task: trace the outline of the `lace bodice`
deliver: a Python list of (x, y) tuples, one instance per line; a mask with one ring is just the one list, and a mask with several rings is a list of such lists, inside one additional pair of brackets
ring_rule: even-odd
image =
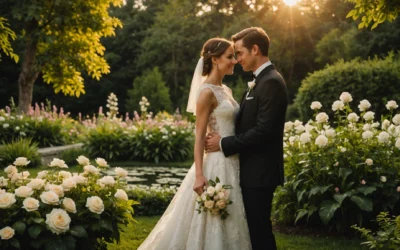
[(234, 122), (236, 114), (239, 110), (239, 106), (237, 102), (233, 98), (231, 89), (226, 86), (227, 85), (218, 86), (211, 84), (205, 83), (200, 86), (198, 96), (203, 90), (207, 88), (212, 90), (217, 100), (218, 105), (209, 116), (208, 128), (208, 132), (217, 132), (223, 137), (227, 136), (234, 135)]

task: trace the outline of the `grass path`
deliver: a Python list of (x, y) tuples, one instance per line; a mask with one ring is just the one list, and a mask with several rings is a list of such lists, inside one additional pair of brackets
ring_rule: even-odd
[[(361, 240), (349, 240), (342, 238), (326, 238), (313, 236), (309, 237), (305, 236), (289, 235), (278, 233), (274, 233), (277, 241), (278, 250), (344, 250), (356, 250), (367, 249), (360, 246)], [(108, 244), (108, 250), (133, 250), (137, 249), (147, 236), (160, 218), (159, 216), (148, 217), (142, 216), (144, 217), (137, 217), (138, 224), (130, 225), (124, 229), (126, 231), (121, 233), (121, 240), (120, 244)]]

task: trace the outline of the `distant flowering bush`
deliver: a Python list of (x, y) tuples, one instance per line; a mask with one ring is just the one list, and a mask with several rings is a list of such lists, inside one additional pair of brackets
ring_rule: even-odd
[(83, 117), (80, 113), (77, 120), (71, 119), (69, 113), (65, 114), (63, 109), (58, 110), (56, 106), (37, 104), (25, 115), (19, 115), (14, 111), (15, 107), (8, 107), (4, 110), (0, 110), (0, 141), (10, 142), (18, 138), (32, 137), (32, 142), (37, 142), (39, 147), (46, 147), (79, 142), (83, 142), (91, 157), (101, 156), (109, 160), (135, 160), (156, 162), (163, 161), (179, 161), (188, 159), (192, 154), (194, 135), (194, 124), (183, 117), (178, 110), (173, 114), (162, 112), (155, 115), (149, 110), (151, 104), (144, 95), (139, 102), (140, 106), (140, 113), (134, 111), (132, 116), (127, 113), (123, 116), (118, 116), (118, 98), (112, 92), (108, 97), (106, 106), (107, 110), (105, 115), (101, 106), (97, 115)]
[(67, 143), (73, 143), (78, 141), (78, 138), (82, 129), (79, 124), (69, 117), (70, 113), (64, 113), (63, 108), (57, 109), (57, 107), (49, 104), (46, 107), (42, 102), (41, 105), (36, 104), (29, 109), (28, 113), (23, 115), (16, 112), (13, 102), (11, 102), (11, 107), (7, 107), (4, 109), (0, 109), (0, 141), (3, 141), (7, 143), (14, 141), (20, 138), (32, 138), (32, 141), (38, 143), (39, 147), (44, 147), (60, 145)]
[(116, 169), (116, 178), (109, 176), (100, 177), (100, 169), (109, 167), (104, 159), (96, 159), (98, 167), (92, 166), (86, 157), (80, 156), (77, 160), (84, 172), (78, 173), (73, 173), (61, 170), (68, 167), (62, 159), (54, 159), (49, 165), (53, 170), (39, 172), (36, 177), (30, 178), (29, 172), (19, 170), (29, 164), (29, 160), (23, 157), (17, 158), (13, 164), (4, 169), (5, 176), (0, 177), (0, 249), (11, 249), (15, 248), (22, 249), (58, 249), (58, 245), (63, 245), (65, 249), (74, 249), (84, 246), (90, 249), (102, 249), (106, 246), (106, 242), (118, 241), (120, 236), (118, 227), (121, 223), (125, 225), (132, 221), (133, 210), (132, 205), (136, 204), (134, 200), (129, 200), (126, 191), (126, 183), (122, 169)]
[(400, 165), (400, 114), (396, 114), (397, 104), (394, 100), (387, 103), (388, 115), (383, 115), (378, 122), (373, 111), (368, 111), (371, 106), (368, 100), (362, 100), (358, 106), (360, 112), (352, 111), (349, 104), (353, 99), (350, 93), (343, 92), (338, 100), (334, 102), (330, 108), (334, 111), (334, 116), (330, 117), (320, 110), (323, 106), (318, 102), (313, 102), (311, 108), (315, 110), (314, 119), (305, 123), (298, 121), (285, 123), (284, 151), (286, 182), (283, 188), (278, 189), (274, 205), (277, 217), (286, 222), (295, 222), (322, 223), (336, 226), (338, 230), (348, 230), (349, 226), (356, 222), (360, 224), (370, 219), (381, 211), (393, 211), (399, 207), (400, 189), (399, 169)]
[(174, 161), (185, 160), (189, 158), (192, 152), (194, 136), (194, 124), (188, 121), (183, 119), (178, 110), (173, 116), (167, 113), (160, 113), (154, 116), (152, 112), (148, 112), (148, 108), (150, 104), (144, 96), (140, 101), (141, 111), (141, 116), (135, 110), (133, 120), (126, 116), (124, 120), (115, 117), (111, 119), (104, 118), (89, 122), (86, 119), (87, 126), (93, 128), (88, 131), (84, 142), (86, 148), (92, 156), (102, 155), (107, 159), (118, 160), (136, 160), (157, 162), (164, 161)]

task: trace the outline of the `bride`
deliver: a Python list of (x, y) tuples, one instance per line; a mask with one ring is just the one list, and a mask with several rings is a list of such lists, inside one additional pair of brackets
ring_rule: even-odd
[[(153, 230), (139, 248), (139, 250), (242, 250), (251, 249), (250, 239), (239, 182), (239, 160), (237, 154), (226, 158), (221, 151), (208, 154), (204, 154), (204, 145), (206, 133), (213, 132), (218, 132), (222, 137), (234, 135), (234, 119), (240, 107), (233, 98), (231, 91), (227, 86), (222, 84), (223, 76), (233, 74), (234, 66), (237, 62), (235, 58), (232, 43), (226, 39), (218, 38), (211, 38), (204, 44), (199, 61), (194, 74), (190, 91), (187, 111), (196, 115), (196, 125), (194, 155), (195, 161), (167, 209)], [(198, 214), (197, 209), (196, 199), (208, 185), (207, 180), (211, 179), (215, 180), (216, 176), (220, 179), (222, 184), (227, 184), (234, 187), (230, 191), (230, 198), (234, 203), (228, 206), (229, 215), (226, 220), (221, 220), (220, 215), (212, 215), (209, 211)]]

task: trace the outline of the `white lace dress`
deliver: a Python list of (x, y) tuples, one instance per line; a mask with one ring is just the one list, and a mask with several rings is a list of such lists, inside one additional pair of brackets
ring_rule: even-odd
[[(153, 230), (139, 248), (139, 250), (247, 250), (251, 249), (250, 240), (239, 181), (239, 160), (237, 155), (231, 156), (226, 158), (222, 152), (209, 153), (205, 155), (203, 161), (203, 173), (207, 179), (214, 179), (218, 176), (223, 184), (229, 184), (234, 187), (230, 191), (230, 196), (233, 203), (227, 207), (230, 214), (226, 220), (221, 220), (219, 216), (203, 212), (200, 214), (196, 211), (197, 205), (196, 201), (197, 195), (193, 190), (195, 178), (195, 166), (193, 164), (173, 199), (165, 212)], [(211, 89), (216, 97), (218, 105), (211, 114), (209, 118), (208, 131), (217, 131), (222, 137), (229, 136), (234, 134), (234, 122), (235, 116), (239, 110), (239, 106), (232, 96), (231, 91), (226, 85), (220, 86), (203, 83), (200, 88), (199, 93), (206, 88)]]

